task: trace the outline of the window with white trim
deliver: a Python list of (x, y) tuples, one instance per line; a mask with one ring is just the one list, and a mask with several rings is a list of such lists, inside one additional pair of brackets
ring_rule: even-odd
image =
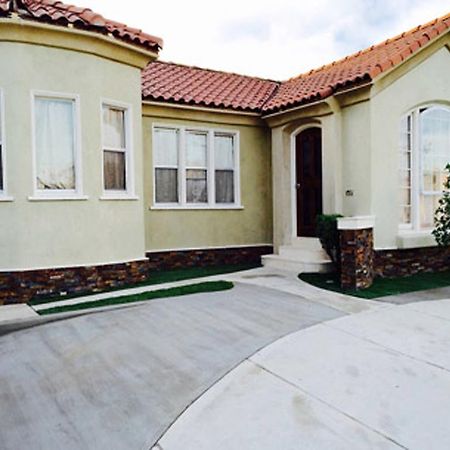
[(80, 185), (78, 123), (77, 117), (78, 105), (78, 98), (75, 96), (55, 94), (35, 94), (33, 100), (34, 115), (33, 120), (35, 159), (35, 192), (44, 196), (70, 195), (79, 193), (81, 187)]
[(3, 126), (3, 98), (1, 90), (0, 93), (0, 195), (4, 195), (6, 190), (5, 185), (5, 177), (4, 173), (5, 169), (4, 158), (4, 146), (3, 141), (4, 143)]
[(157, 187), (155, 197), (156, 203), (178, 203), (179, 194), (178, 185), (179, 144), (179, 134), (178, 130), (172, 129), (159, 128), (154, 130), (154, 146), (155, 186)]
[(221, 133), (215, 133), (214, 138), (214, 150), (215, 172), (215, 185), (216, 203), (223, 204), (234, 203), (235, 199), (235, 191), (234, 187), (235, 179), (235, 170), (234, 166), (235, 160), (235, 139), (233, 135)]
[(450, 109), (442, 106), (431, 106), (416, 109), (401, 119), (400, 158), (400, 228), (406, 230), (429, 230), (433, 228), (434, 213), (438, 206), (438, 202), (442, 195), (446, 175), (445, 168), (450, 161)]
[(234, 132), (166, 126), (155, 126), (153, 130), (154, 193), (154, 201), (156, 206), (178, 207), (227, 207), (239, 206), (238, 159), (239, 155), (238, 142), (238, 134)]
[(208, 134), (201, 131), (186, 131), (185, 142), (185, 154), (186, 168), (185, 172), (186, 194), (186, 203), (196, 204), (197, 203), (208, 203), (208, 188), (207, 184), (208, 178)]
[(108, 104), (102, 104), (102, 113), (103, 141), (102, 145), (103, 159), (103, 189), (106, 194), (122, 194), (130, 192), (130, 176), (129, 145), (129, 112), (128, 108), (116, 106)]

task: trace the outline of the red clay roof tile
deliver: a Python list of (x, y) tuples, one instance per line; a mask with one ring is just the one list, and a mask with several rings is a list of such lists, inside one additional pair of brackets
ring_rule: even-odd
[(179, 103), (268, 113), (275, 112), (329, 97), (340, 89), (370, 82), (382, 73), (399, 64), (433, 39), (450, 29), (450, 14), (423, 25), (342, 59), (303, 74), (282, 83), (239, 75), (161, 62), (153, 62), (144, 70), (142, 80), (143, 99)]
[(89, 9), (66, 4), (56, 0), (16, 0), (15, 2), (11, 0), (0, 0), (0, 16), (8, 16), (13, 13), (17, 13), (22, 19), (39, 21), (63, 26), (67, 26), (70, 24), (78, 28), (103, 34), (109, 33), (117, 39), (152, 51), (157, 52), (162, 48), (163, 42), (160, 38), (154, 37), (139, 30), (114, 21), (109, 20)]
[(157, 61), (150, 64), (143, 70), (142, 85), (143, 99), (148, 100), (175, 102), (201, 106), (259, 112), (264, 104), (274, 92), (279, 84), (273, 81), (235, 74)]
[(341, 88), (353, 86), (365, 82), (369, 82), (384, 72), (399, 64), (432, 40), (446, 32), (450, 27), (450, 14), (447, 15), (415, 28), (343, 59), (283, 82), (275, 94), (263, 107), (263, 112), (268, 113), (286, 109), (316, 100), (322, 99), (331, 95)]

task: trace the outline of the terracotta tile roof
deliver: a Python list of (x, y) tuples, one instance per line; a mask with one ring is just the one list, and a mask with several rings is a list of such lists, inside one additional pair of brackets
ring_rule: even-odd
[(345, 58), (299, 76), (282, 83), (276, 93), (263, 107), (264, 112), (272, 112), (289, 108), (306, 103), (326, 98), (340, 89), (349, 87), (374, 80), (377, 76), (397, 65), (434, 39), (450, 29), (450, 14), (447, 15), (415, 28), (409, 31)]
[(54, 0), (0, 0), (0, 16), (7, 17), (14, 13), (18, 14), (22, 19), (31, 20), (64, 26), (73, 26), (78, 28), (103, 34), (109, 34), (122, 41), (145, 48), (145, 49), (157, 52), (162, 48), (163, 43), (161, 39), (145, 33), (138, 29), (132, 28), (120, 23), (109, 20), (87, 8), (79, 7), (70, 5)]
[(280, 84), (273, 81), (235, 74), (157, 61), (149, 64), (143, 72), (142, 81), (143, 99), (150, 100), (219, 108), (227, 108), (236, 110), (260, 112), (264, 103), (268, 100)]
[(435, 38), (450, 30), (450, 14), (449, 14), (345, 58), (283, 82), (278, 82), (193, 67), (184, 66), (171, 63), (157, 62), (150, 63), (143, 73), (142, 87), (144, 99), (159, 101), (261, 112), (265, 114), (287, 109), (328, 97), (342, 89), (370, 82), (382, 73), (397, 65)]

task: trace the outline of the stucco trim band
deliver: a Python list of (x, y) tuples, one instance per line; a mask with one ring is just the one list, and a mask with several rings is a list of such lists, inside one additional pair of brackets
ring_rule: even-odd
[(356, 216), (350, 217), (338, 218), (338, 230), (357, 230), (373, 228), (375, 223), (375, 216)]

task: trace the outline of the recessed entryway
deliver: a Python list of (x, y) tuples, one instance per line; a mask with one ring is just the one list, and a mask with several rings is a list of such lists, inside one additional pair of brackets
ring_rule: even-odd
[(322, 189), (322, 140), (321, 129), (318, 127), (311, 127), (300, 132), (295, 138), (295, 173), (296, 179), (295, 184), (297, 236), (302, 237), (316, 237), (316, 218), (323, 212)]

